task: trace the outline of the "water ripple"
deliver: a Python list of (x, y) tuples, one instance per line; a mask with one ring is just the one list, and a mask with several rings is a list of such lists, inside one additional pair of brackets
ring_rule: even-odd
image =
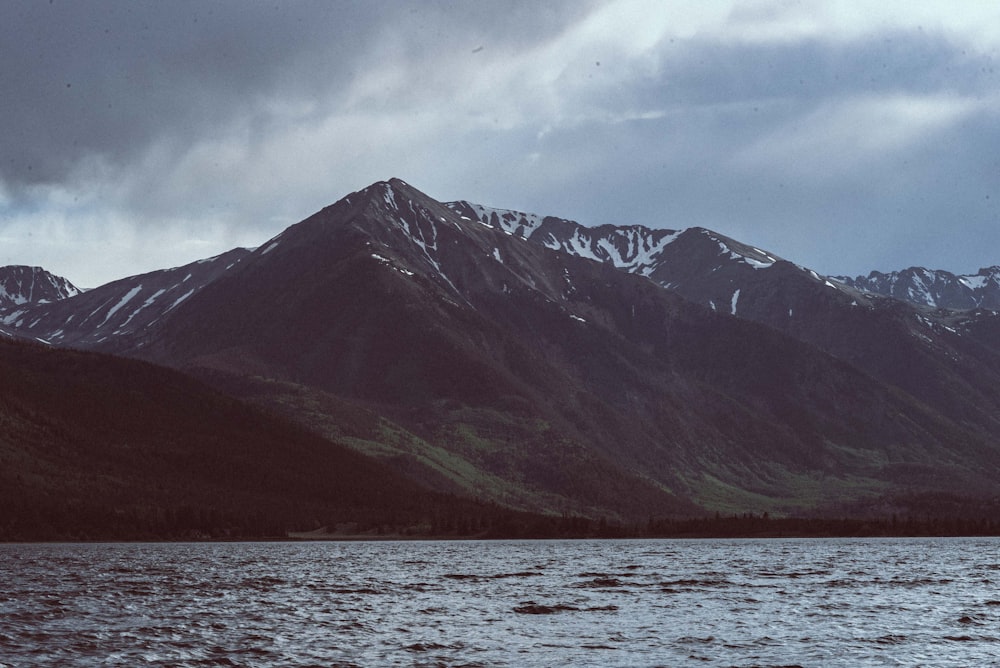
[(355, 543), (0, 545), (0, 668), (9, 665), (148, 666), (414, 666), (785, 666), (1000, 666), (1000, 601), (982, 575), (1000, 570), (996, 562), (1000, 541), (993, 539), (836, 539), (826, 540), (562, 541)]

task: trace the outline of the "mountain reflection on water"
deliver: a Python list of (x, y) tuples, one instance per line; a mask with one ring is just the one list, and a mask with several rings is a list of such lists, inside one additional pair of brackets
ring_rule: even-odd
[(97, 665), (548, 666), (556, 665), (629, 666), (1000, 666), (1000, 538), (951, 539), (843, 539), (431, 542), (111, 544), (0, 544), (0, 665)]

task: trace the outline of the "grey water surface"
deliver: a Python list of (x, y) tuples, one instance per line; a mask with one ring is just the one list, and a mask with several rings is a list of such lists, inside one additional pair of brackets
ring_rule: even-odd
[(0, 544), (0, 666), (211, 666), (835, 666), (1000, 666), (1000, 539), (847, 539), (264, 543), (77, 544)]

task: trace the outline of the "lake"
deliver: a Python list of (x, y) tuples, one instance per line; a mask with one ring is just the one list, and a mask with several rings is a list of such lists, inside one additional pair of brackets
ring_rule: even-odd
[(86, 544), (0, 544), (0, 665), (310, 666), (999, 666), (1000, 649), (1000, 538), (894, 539), (824, 539), (712, 540)]

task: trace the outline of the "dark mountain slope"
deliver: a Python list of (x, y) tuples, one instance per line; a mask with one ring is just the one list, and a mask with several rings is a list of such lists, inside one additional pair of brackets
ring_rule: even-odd
[[(773, 254), (701, 228), (682, 230), (653, 230), (639, 226), (587, 228), (571, 221), (490, 208), (456, 201), (446, 206), (466, 217), (497, 225), (538, 245), (600, 261), (624, 271), (645, 276), (681, 296), (712, 309), (766, 325), (831, 354), (882, 381), (899, 388), (959, 424), (968, 424), (979, 434), (1000, 440), (1000, 398), (994, 389), (1000, 384), (1000, 339), (986, 340), (990, 326), (979, 326), (979, 321), (993, 317), (988, 310), (957, 311), (925, 305), (943, 303), (951, 293), (967, 296), (965, 303), (989, 301), (996, 273), (985, 269), (976, 277), (951, 277), (914, 270), (877, 284), (894, 288), (868, 292), (873, 284), (825, 277)], [(910, 301), (901, 301), (877, 292), (907, 295)], [(964, 334), (971, 328), (977, 330), (976, 341)]]
[(89, 353), (53, 350), (33, 344), (0, 342), (0, 539), (91, 538), (128, 538), (209, 535), (284, 535), (284, 531), (348, 522), (394, 531), (426, 522), (432, 516), (492, 521), (502, 514), (475, 505), (433, 495), (366, 458), (237, 402), (180, 373), (143, 362)]
[(802, 509), (915, 487), (994, 494), (1000, 463), (992, 440), (926, 404), (773, 329), (698, 307), (637, 274), (526, 242), (511, 231), (444, 206), (402, 182), (392, 180), (353, 194), (289, 229), (189, 299), (153, 333), (140, 354), (194, 371), (228, 389), (248, 386), (238, 378), (256, 375), (255, 397), (318, 429), (338, 429), (310, 406), (341, 402), (366, 407), (389, 421), (352, 435), (360, 449), (378, 453), (409, 471), (422, 466), (425, 481), (443, 475), (460, 489), (509, 504), (552, 511), (611, 512), (629, 516), (689, 509), (674, 493), (720, 508)]
[[(166, 325), (145, 353), (160, 361), (213, 371), (216, 383), (220, 372), (271, 377), (370, 405), (432, 447), (445, 449), (448, 471), (464, 491), (514, 505), (547, 510), (597, 511), (610, 509), (637, 515), (693, 509), (652, 484), (637, 480), (610, 460), (570, 438), (577, 431), (550, 406), (569, 382), (564, 371), (546, 364), (534, 349), (468, 303), (448, 282), (464, 283), (461, 271), (448, 271), (454, 278), (422, 270), (422, 251), (391, 253), (382, 247), (385, 259), (372, 257), (375, 242), (349, 225), (334, 229), (307, 225), (284, 232), (279, 245), (235, 273), (211, 284)], [(575, 322), (558, 308), (553, 315), (566, 324)]]
[(574, 222), (457, 203), (443, 205), (396, 179), (352, 194), (285, 231), (258, 249), (123, 280), (53, 304), (26, 304), (3, 309), (0, 318), (15, 335), (134, 356), (185, 369), (224, 391), (297, 420), (310, 429), (378, 458), (429, 488), (457, 491), (521, 508), (642, 519), (653, 515), (698, 513), (689, 499), (720, 510), (814, 511), (849, 506), (873, 497), (929, 492), (995, 495), (999, 490), (1000, 330), (987, 311), (955, 312), (922, 308), (853, 288), (708, 230), (649, 230), (640, 226), (584, 228)]

